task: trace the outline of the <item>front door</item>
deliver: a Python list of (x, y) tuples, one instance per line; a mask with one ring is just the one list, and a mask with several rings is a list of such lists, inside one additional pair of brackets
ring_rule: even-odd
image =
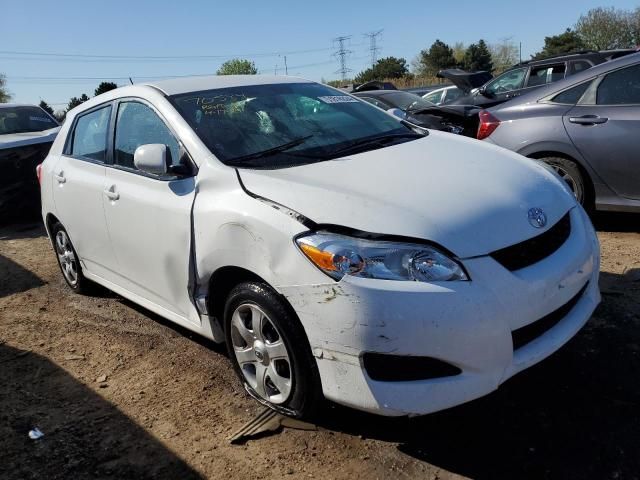
[(53, 198), (57, 217), (68, 232), (75, 249), (87, 271), (110, 280), (116, 262), (109, 242), (103, 204), (103, 192), (105, 185), (107, 150), (107, 141), (112, 105), (106, 105), (84, 113), (76, 119), (63, 154), (54, 161), (53, 174)]
[(124, 288), (181, 317), (194, 322), (199, 320), (189, 292), (191, 262), (191, 211), (195, 193), (195, 177), (182, 178), (154, 176), (137, 170), (134, 164), (134, 153), (137, 147), (146, 144), (165, 144), (170, 152), (172, 162), (176, 165), (180, 161), (181, 148), (176, 138), (151, 105), (137, 100), (128, 100), (119, 102), (116, 116), (112, 166), (107, 167), (104, 206), (112, 246), (119, 265), (118, 272), (121, 277), (120, 283)]
[(576, 147), (609, 187), (621, 196), (633, 199), (640, 199), (640, 63), (609, 73), (594, 83), (583, 96), (579, 103), (565, 114), (563, 121), (569, 135)]

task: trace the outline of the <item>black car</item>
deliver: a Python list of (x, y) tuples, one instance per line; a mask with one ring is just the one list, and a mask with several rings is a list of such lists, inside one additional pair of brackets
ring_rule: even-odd
[(392, 113), (416, 125), (427, 128), (475, 137), (478, 123), (478, 113), (481, 108), (470, 106), (459, 105), (451, 106), (438, 106), (415, 94), (404, 91), (388, 89), (359, 91), (357, 88), (352, 94), (368, 102)]
[(4, 223), (17, 217), (23, 219), (27, 217), (37, 218), (40, 210), (40, 191), (36, 173), (36, 167), (46, 157), (59, 129), (59, 124), (53, 117), (39, 107), (34, 105), (0, 104), (0, 166), (2, 173), (0, 180), (0, 224)]
[(517, 64), (474, 91), (473, 82), (469, 82), (469, 77), (478, 74), (464, 72), (457, 69), (443, 70), (438, 73), (438, 77), (447, 79), (468, 94), (453, 101), (450, 105), (472, 105), (487, 108), (500, 104), (508, 100), (550, 83), (557, 81), (602, 63), (638, 51), (634, 49), (619, 49), (621, 50), (597, 51), (582, 51), (570, 54), (565, 54), (538, 60), (533, 60)]

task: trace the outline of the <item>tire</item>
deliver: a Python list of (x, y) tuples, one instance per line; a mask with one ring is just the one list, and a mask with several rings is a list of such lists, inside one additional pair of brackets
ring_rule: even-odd
[(567, 184), (580, 204), (585, 207), (588, 206), (588, 192), (584, 177), (580, 169), (576, 163), (570, 160), (560, 157), (547, 157), (539, 159), (551, 167)]
[(60, 222), (56, 222), (51, 228), (53, 246), (60, 269), (64, 279), (69, 288), (76, 293), (83, 294), (89, 293), (91, 288), (91, 283), (83, 274), (79, 258), (72, 244), (68, 234)]
[(248, 393), (261, 403), (283, 414), (297, 418), (312, 419), (321, 403), (322, 397), (318, 369), (302, 326), (292, 309), (266, 284), (259, 282), (246, 282), (238, 285), (230, 292), (225, 305), (224, 318), (226, 341), (230, 359), (234, 369)]

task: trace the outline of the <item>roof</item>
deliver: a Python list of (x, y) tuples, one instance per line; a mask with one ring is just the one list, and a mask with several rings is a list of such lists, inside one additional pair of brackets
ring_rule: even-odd
[(311, 83), (310, 81), (302, 78), (289, 76), (261, 75), (211, 75), (207, 76), (182, 77), (152, 82), (148, 82), (144, 84), (158, 89), (168, 95), (174, 95), (220, 88), (226, 88), (240, 86), (291, 83)]
[(506, 108), (524, 103), (537, 101), (542, 98), (565, 89), (614, 70), (640, 62), (640, 52), (638, 52), (605, 62), (560, 80), (535, 89), (533, 91), (526, 93), (521, 96), (499, 105), (492, 108), (498, 110), (503, 107)]
[(382, 96), (391, 94), (404, 93), (408, 93), (413, 95), (417, 95), (413, 92), (411, 92), (400, 90), (368, 90), (364, 91), (357, 91), (352, 93), (352, 95), (359, 96)]
[(638, 50), (631, 48), (629, 49), (619, 49), (596, 51), (598, 50), (583, 50), (559, 54), (539, 59), (533, 59), (524, 61), (509, 68), (512, 69), (527, 65), (537, 66), (556, 61), (560, 62), (568, 60), (590, 59), (597, 58), (603, 61), (608, 60), (615, 59)]
[(5, 108), (24, 107), (35, 107), (40, 108), (38, 105), (32, 104), (12, 103), (0, 103), (0, 108)]

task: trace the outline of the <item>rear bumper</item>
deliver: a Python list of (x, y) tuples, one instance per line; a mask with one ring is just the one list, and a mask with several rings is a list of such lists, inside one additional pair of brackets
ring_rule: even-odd
[[(348, 277), (337, 283), (279, 288), (297, 312), (306, 331), (318, 365), (325, 396), (339, 403), (384, 415), (420, 415), (451, 407), (490, 393), (510, 377), (549, 356), (570, 339), (587, 321), (600, 300), (598, 287), (599, 247), (591, 224), (581, 208), (574, 208), (571, 213), (573, 229), (569, 239), (555, 252), (540, 262), (511, 273), (490, 257), (463, 260), (472, 280), (468, 282), (445, 282), (438, 284), (384, 281)], [(372, 379), (363, 366), (362, 356), (365, 352), (432, 357), (459, 368), (462, 373), (453, 376), (411, 381), (377, 381)], [(563, 307), (578, 295), (567, 314), (540, 335), (514, 352), (511, 332), (530, 324)]]

